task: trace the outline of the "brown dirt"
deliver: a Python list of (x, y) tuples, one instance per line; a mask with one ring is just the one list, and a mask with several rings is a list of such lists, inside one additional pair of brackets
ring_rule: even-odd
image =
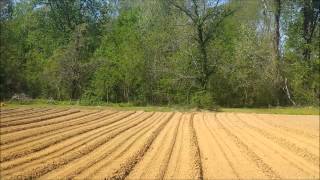
[(120, 112), (104, 110), (89, 110), (24, 108), (26, 109), (14, 109), (0, 112), (1, 121), (0, 134), (0, 179), (28, 179), (32, 178), (49, 179), (319, 179), (319, 116), (300, 116), (234, 113), (212, 113), (208, 112), (188, 113), (127, 111)]

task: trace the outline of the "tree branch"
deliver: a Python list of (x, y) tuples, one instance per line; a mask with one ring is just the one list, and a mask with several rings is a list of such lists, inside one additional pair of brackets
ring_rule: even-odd
[[(233, 10), (228, 12), (223, 15), (222, 16), (218, 22), (214, 24), (214, 27), (218, 27), (224, 20), (227, 17), (233, 14), (234, 14), (234, 11), (235, 13), (237, 9), (235, 9)], [(212, 37), (213, 33), (214, 35), (214, 29), (212, 24), (211, 27), (205, 35), (206, 35), (206, 36), (204, 40), (204, 42), (205, 44), (209, 42), (209, 41)]]
[(196, 20), (193, 16), (192, 13), (185, 8), (184, 8), (176, 3), (175, 4), (174, 0), (169, 0), (169, 4), (170, 3), (177, 8), (183, 12), (190, 18), (191, 18), (193, 22), (196, 22)]

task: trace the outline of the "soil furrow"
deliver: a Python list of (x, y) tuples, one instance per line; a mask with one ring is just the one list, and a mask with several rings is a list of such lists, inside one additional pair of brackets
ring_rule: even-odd
[(2, 127), (15, 126), (17, 125), (28, 124), (43, 121), (60, 117), (67, 116), (65, 115), (70, 115), (75, 113), (79, 113), (81, 111), (77, 110), (71, 110), (67, 111), (63, 111), (55, 112), (48, 114), (47, 114), (43, 116), (36, 116), (32, 118), (24, 119), (17, 120), (8, 122), (7, 123), (3, 123)]
[[(100, 138), (107, 136), (118, 129), (126, 127), (120, 124), (118, 126), (114, 126), (102, 128), (97, 129), (73, 138), (55, 145), (49, 149), (45, 149), (39, 152), (33, 154), (27, 158), (23, 158), (3, 164), (2, 169), (5, 170), (11, 168), (10, 171), (4, 172), (4, 175), (12, 173), (12, 172), (18, 171), (25, 169), (27, 167), (32, 166), (43, 163), (51, 159), (59, 157), (63, 155), (68, 155), (68, 153), (71, 153), (84, 146), (88, 143), (92, 141), (98, 140)], [(123, 119), (131, 118), (126, 121), (128, 126), (132, 123), (137, 123), (135, 122), (141, 118), (146, 119), (152, 115), (144, 114), (140, 116), (142, 114), (137, 114), (137, 116), (131, 116)]]
[[(17, 148), (22, 147), (27, 143), (32, 145), (32, 144), (43, 141), (44, 139), (49, 138), (56, 135), (74, 130), (93, 123), (102, 121), (101, 120), (101, 115), (104, 117), (108, 117), (110, 118), (116, 115), (117, 112), (110, 112), (106, 111), (108, 112), (99, 112), (99, 114), (93, 114), (75, 119), (71, 120), (77, 122), (77, 124), (70, 124), (62, 122), (63, 124), (56, 125), (52, 125), (48, 127), (41, 127), (41, 129), (37, 128), (33, 131), (29, 129), (28, 128), (29, 132), (23, 133), (28, 135), (24, 135), (26, 136), (20, 134), (20, 137), (16, 138), (14, 142), (7, 144), (2, 145), (0, 150), (6, 150), (12, 148)], [(18, 136), (18, 133), (14, 135)], [(99, 116), (99, 118), (96, 117)]]
[(74, 108), (67, 109), (57, 108), (22, 108), (0, 110), (0, 179), (106, 179), (269, 179), (319, 179), (320, 167), (320, 153), (319, 116), (255, 114), (237, 113), (215, 113), (207, 111), (197, 112), (171, 112), (115, 111), (106, 107), (94, 109)]
[(169, 117), (163, 122), (161, 124), (158, 128), (154, 130), (142, 146), (129, 157), (120, 163), (117, 168), (113, 170), (110, 175), (106, 175), (106, 179), (122, 179), (126, 178), (138, 162), (142, 159), (144, 155), (149, 149), (155, 139), (158, 135), (165, 127), (175, 114), (176, 113), (171, 113)]
[[(93, 117), (88, 116), (90, 117), (81, 118), (81, 120), (77, 120), (80, 124), (73, 126), (68, 125), (70, 124), (62, 124), (54, 125), (47, 127), (40, 127), (32, 129), (19, 131), (14, 133), (6, 134), (1, 136), (3, 147), (8, 146), (6, 145), (11, 146), (11, 143), (13, 143), (17, 142), (18, 145), (20, 141), (24, 141), (25, 140), (29, 143), (39, 139), (38, 135), (46, 135), (47, 138), (53, 135), (56, 135), (62, 133), (66, 130), (73, 130), (84, 127), (84, 126), (102, 122), (104, 119), (102, 118), (108, 117), (112, 118), (115, 115), (120, 115), (118, 114), (111, 113), (107, 111), (108, 112), (102, 112), (98, 114)], [(122, 114), (124, 113), (119, 113)], [(15, 146), (17, 145), (12, 145)]]
[(203, 175), (201, 159), (200, 150), (199, 146), (196, 132), (194, 126), (194, 113), (192, 113), (190, 120), (190, 126), (192, 134), (191, 137), (191, 142), (193, 149), (191, 151), (194, 158), (194, 162), (193, 163), (194, 169), (196, 169), (197, 170), (196, 177), (193, 178), (196, 179), (203, 179)]
[[(187, 127), (186, 127), (188, 122), (186, 120), (185, 116), (187, 116), (187, 114), (183, 114), (181, 117), (181, 124), (178, 126), (177, 131), (177, 139), (172, 150), (168, 164), (166, 168), (165, 174), (164, 177), (166, 179), (172, 179), (176, 177), (183, 177), (179, 175), (177, 175), (180, 170), (182, 165), (185, 164), (186, 161), (182, 161), (182, 155), (189, 154), (183, 152), (183, 146), (186, 139), (184, 135), (184, 133)], [(180, 163), (183, 162), (185, 163)]]
[(133, 114), (133, 112), (129, 113), (128, 113), (116, 118), (109, 122), (103, 122), (99, 124), (95, 124), (91, 126), (85, 127), (83, 129), (75, 130), (77, 131), (72, 131), (62, 135), (59, 135), (59, 138), (54, 137), (49, 139), (42, 143), (37, 144), (29, 148), (22, 148), (18, 150), (6, 152), (1, 151), (1, 162), (2, 162), (18, 158), (19, 157), (24, 156), (31, 153), (39, 151), (52, 145), (72, 137), (78, 135), (79, 135), (97, 128), (108, 125), (117, 121), (120, 119), (127, 117)]
[(206, 179), (236, 179), (238, 175), (234, 173), (234, 171), (226, 159), (224, 155), (224, 150), (220, 149), (218, 144), (212, 136), (209, 131), (206, 127), (204, 123), (203, 118), (204, 114), (203, 113), (199, 113), (195, 115), (194, 119), (196, 123), (194, 124), (198, 135), (199, 144), (201, 151), (202, 164), (203, 172), (203, 178)]
[(128, 179), (160, 179), (164, 176), (173, 147), (176, 137), (178, 129), (179, 128), (175, 128), (179, 125), (182, 115), (179, 113), (170, 121), (164, 130), (160, 133), (151, 146), (149, 151), (145, 154), (142, 160), (138, 163), (130, 174), (129, 173)]
[(36, 145), (41, 142), (44, 141), (50, 140), (52, 138), (56, 137), (60, 137), (56, 135), (63, 134), (67, 132), (76, 130), (86, 126), (89, 125), (103, 121), (105, 120), (103, 118), (109, 117), (107, 118), (112, 118), (117, 115), (119, 115), (120, 114), (115, 114), (115, 112), (110, 112), (112, 113), (100, 114), (96, 115), (92, 117), (86, 117), (85, 121), (86, 120), (90, 120), (89, 121), (81, 122), (80, 119), (75, 119), (80, 123), (76, 125), (69, 125), (67, 124), (59, 127), (55, 127), (55, 129), (54, 130), (46, 131), (49, 133), (42, 133), (39, 135), (32, 136), (28, 138), (18, 141), (2, 146), (4, 148), (0, 148), (4, 150), (12, 148), (18, 149), (19, 148), (24, 147), (27, 142), (29, 146), (30, 145)]
[(286, 131), (286, 132), (294, 134), (298, 136), (302, 136), (306, 138), (313, 139), (319, 139), (319, 134), (312, 134), (308, 132), (297, 129), (292, 127), (288, 127), (283, 125), (280, 125), (276, 123), (275, 122), (265, 118), (264, 116), (260, 116), (256, 114), (254, 116), (262, 122), (263, 122), (272, 126), (278, 129), (280, 129)]
[(250, 149), (248, 145), (243, 142), (238, 136), (233, 133), (222, 124), (218, 118), (217, 119), (217, 123), (233, 140), (238, 146), (240, 150), (244, 152), (245, 154), (251, 158), (251, 159), (256, 165), (268, 178), (273, 179), (281, 179), (278, 173), (276, 172), (257, 155), (254, 151)]
[(240, 177), (235, 168), (229, 157), (227, 156), (226, 151), (222, 146), (218, 139), (213, 132), (211, 128), (209, 128), (209, 127), (206, 120), (205, 119), (205, 115), (203, 112), (203, 116), (201, 120), (202, 120), (205, 126), (213, 139), (217, 144), (219, 148), (223, 155), (224, 159), (225, 159), (232, 170), (233, 174), (234, 173), (236, 177), (236, 179), (240, 179)]
[[(73, 178), (77, 176), (77, 178), (83, 179), (87, 177), (89, 178), (93, 176), (98, 171), (111, 162), (119, 157), (124, 153), (128, 151), (128, 150), (134, 142), (136, 142), (138, 138), (142, 136), (146, 130), (154, 128), (154, 124), (158, 124), (160, 123), (154, 120), (157, 119), (162, 115), (160, 114), (150, 114), (147, 116), (141, 118), (143, 119), (139, 119), (140, 123), (129, 131), (114, 138), (105, 144), (101, 146), (94, 151), (85, 156), (82, 157), (72, 164), (68, 164), (64, 167), (57, 169), (57, 171), (52, 172), (40, 178), (45, 179), (49, 179), (53, 177), (62, 178), (66, 177), (69, 178)], [(81, 177), (78, 176), (85, 170)]]
[[(223, 151), (225, 153), (238, 175), (234, 177), (225, 177), (231, 179), (267, 179), (263, 172), (261, 172), (258, 168), (247, 155), (240, 151), (239, 147), (234, 142), (232, 138), (221, 128), (217, 124), (217, 117), (215, 113), (206, 113), (204, 117), (204, 125), (207, 125), (207, 129), (215, 136), (215, 142), (220, 144), (221, 148), (220, 151)], [(221, 157), (218, 153), (215, 158), (213, 156), (213, 160), (207, 163), (214, 163), (221, 167), (223, 163), (217, 160)], [(205, 176), (203, 177), (208, 179), (212, 178), (216, 178), (216, 172), (211, 169), (213, 168), (207, 168), (211, 174), (209, 177)], [(212, 144), (213, 151), (218, 145)], [(225, 175), (231, 175), (231, 173), (225, 173)], [(210, 152), (207, 152), (206, 155), (207, 157)], [(203, 174), (209, 174), (207, 171)], [(213, 166), (209, 164), (207, 167)], [(221, 169), (221, 172), (225, 172), (225, 171)], [(219, 176), (223, 177), (223, 173)], [(203, 162), (206, 162), (205, 157), (204, 160)], [(200, 145), (200, 149), (204, 149), (201, 147)]]
[(261, 128), (257, 128), (257, 127), (250, 124), (243, 120), (244, 119), (239, 118), (240, 121), (248, 127), (253, 130), (261, 134), (265, 137), (275, 142), (284, 148), (295, 153), (301, 157), (315, 164), (315, 165), (319, 165), (319, 156), (316, 155), (310, 152), (304, 147), (305, 148), (300, 147), (284, 138), (280, 136), (277, 136)]
[[(6, 108), (0, 107), (0, 114), (3, 113), (9, 112), (12, 111), (17, 110), (17, 108)], [(18, 110), (19, 110), (19, 109), (18, 108)], [(21, 110), (21, 109), (20, 108), (20, 110)]]
[(178, 125), (177, 126), (179, 127), (175, 128), (175, 129), (173, 137), (174, 137), (169, 146), (169, 152), (167, 156), (164, 157), (166, 157), (163, 161), (163, 167), (162, 165), (163, 170), (161, 171), (159, 179), (163, 179), (164, 178), (168, 168), (169, 163), (172, 157), (173, 150), (175, 146), (177, 139), (178, 130), (180, 126), (182, 121), (181, 118), (182, 120), (182, 114), (179, 119)]
[(26, 120), (30, 121), (30, 119), (37, 118), (49, 115), (56, 113), (58, 113), (70, 110), (71, 109), (34, 109), (31, 114), (24, 116), (26, 115), (22, 115), (18, 117), (10, 117), (3, 120), (2, 122), (4, 125), (4, 123), (8, 124), (13, 123), (17, 121), (22, 121)]
[(37, 109), (35, 110), (31, 108), (30, 109), (22, 110), (24, 111), (13, 112), (5, 114), (1, 113), (1, 117), (3, 120), (9, 117), (9, 118), (13, 117), (22, 116), (28, 115), (40, 112), (44, 112), (49, 110), (51, 109)]
[(31, 109), (17, 113), (5, 115), (6, 116), (1, 116), (2, 119), (3, 117), (4, 122), (8, 119), (19, 119), (23, 117), (25, 117), (34, 116), (35, 114), (42, 113), (52, 110), (53, 109), (46, 108), (42, 108), (40, 109)]
[(164, 179), (197, 179), (201, 178), (200, 171), (199, 173), (199, 168), (202, 167), (197, 159), (201, 156), (197, 156), (197, 148), (195, 142), (195, 137), (192, 131), (193, 130), (191, 120), (192, 122), (192, 113), (185, 113), (182, 118), (181, 127), (179, 130), (177, 140), (168, 164), (165, 172)]
[(260, 134), (245, 126), (243, 126), (239, 120), (235, 118), (230, 118), (226, 116), (228, 118), (224, 122), (233, 132), (237, 133), (238, 137), (244, 141), (250, 147), (252, 147), (258, 155), (260, 155), (265, 162), (273, 167), (278, 170), (278, 174), (283, 178), (289, 178), (298, 177), (302, 178), (311, 177), (318, 170), (312, 169), (312, 164), (306, 163), (306, 161), (298, 156), (283, 148), (274, 142), (266, 138)]
[(254, 126), (259, 127), (263, 129), (268, 129), (268, 132), (272, 133), (274, 136), (278, 136), (284, 138), (293, 143), (299, 146), (305, 147), (309, 151), (314, 152), (319, 150), (319, 144), (316, 143), (319, 142), (319, 138), (307, 138), (301, 135), (297, 135), (297, 134), (291, 132), (291, 133), (281, 128), (273, 126), (266, 121), (261, 119), (257, 116), (246, 115), (240, 114), (235, 114), (236, 117), (241, 119), (241, 120), (245, 121)]
[(300, 130), (304, 132), (306, 132), (313, 135), (317, 137), (319, 137), (320, 135), (319, 133), (320, 127), (319, 115), (315, 116), (316, 115), (303, 115), (305, 116), (297, 115), (284, 115), (264, 114), (260, 114), (257, 116), (266, 118), (267, 121), (287, 127)]
[(138, 122), (136, 123), (131, 125), (109, 135), (95, 141), (90, 142), (83, 146), (82, 148), (71, 154), (70, 153), (66, 155), (52, 159), (41, 164), (34, 166), (22, 171), (18, 172), (14, 175), (10, 177), (15, 178), (21, 177), (29, 179), (32, 178), (37, 178), (47, 173), (64, 165), (68, 163), (81, 157), (86, 155), (115, 137), (122, 133), (126, 132), (140, 123)]
[(89, 111), (87, 112), (82, 112), (79, 114), (73, 114), (67, 117), (63, 116), (59, 119), (58, 118), (47, 120), (49, 121), (42, 121), (28, 124), (24, 125), (19, 125), (11, 127), (3, 128), (0, 129), (0, 133), (1, 135), (15, 132), (23, 130), (25, 130), (33, 128), (47, 126), (55, 124), (63, 123), (67, 121), (73, 121), (77, 119), (101, 112), (102, 111)]
[(9, 111), (0, 112), (0, 116), (2, 117), (2, 115), (6, 115), (10, 114), (14, 115), (13, 114), (25, 112), (33, 110), (33, 108), (16, 108), (12, 109)]

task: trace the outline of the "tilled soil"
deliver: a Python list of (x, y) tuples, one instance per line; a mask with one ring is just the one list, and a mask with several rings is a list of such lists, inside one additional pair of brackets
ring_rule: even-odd
[(18, 108), (14, 109), (2, 109), (0, 113), (0, 179), (29, 179), (33, 178), (46, 179), (319, 179), (319, 116), (302, 116), (232, 113), (194, 112), (158, 112), (95, 110), (57, 109), (41, 108)]

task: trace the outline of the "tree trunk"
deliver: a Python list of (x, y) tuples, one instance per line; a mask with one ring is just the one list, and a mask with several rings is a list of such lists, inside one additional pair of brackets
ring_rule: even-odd
[(287, 83), (287, 78), (285, 78), (285, 91), (290, 102), (295, 106), (296, 104), (291, 97), (289, 89)]
[(281, 0), (275, 0), (275, 29), (274, 42), (274, 46), (276, 58), (277, 61), (281, 60), (280, 59), (280, 25), (281, 9)]
[(109, 103), (109, 88), (107, 88), (107, 103)]
[(312, 17), (310, 1), (308, 0), (304, 0), (303, 9), (303, 36), (305, 43), (304, 49), (303, 52), (304, 59), (305, 61), (309, 61), (310, 59), (310, 55), (311, 53), (309, 48), (310, 40), (309, 33), (310, 35), (310, 24)]
[(303, 7), (303, 36), (305, 43), (303, 52), (304, 60), (308, 62), (310, 62), (309, 61), (311, 57), (311, 51), (310, 47), (312, 42), (313, 34), (318, 23), (319, 9), (319, 7), (318, 7), (320, 3), (315, 1), (319, 1), (317, 0), (304, 0)]
[(208, 59), (207, 54), (206, 45), (204, 41), (203, 32), (203, 27), (200, 25), (199, 24), (197, 28), (198, 36), (198, 46), (200, 51), (201, 57), (201, 67), (202, 69), (200, 81), (202, 89), (205, 90), (207, 89), (207, 85), (209, 77), (208, 67)]
[(76, 81), (74, 80), (72, 80), (71, 87), (71, 99), (73, 99), (73, 100), (77, 98), (76, 95), (77, 88), (76, 83)]

